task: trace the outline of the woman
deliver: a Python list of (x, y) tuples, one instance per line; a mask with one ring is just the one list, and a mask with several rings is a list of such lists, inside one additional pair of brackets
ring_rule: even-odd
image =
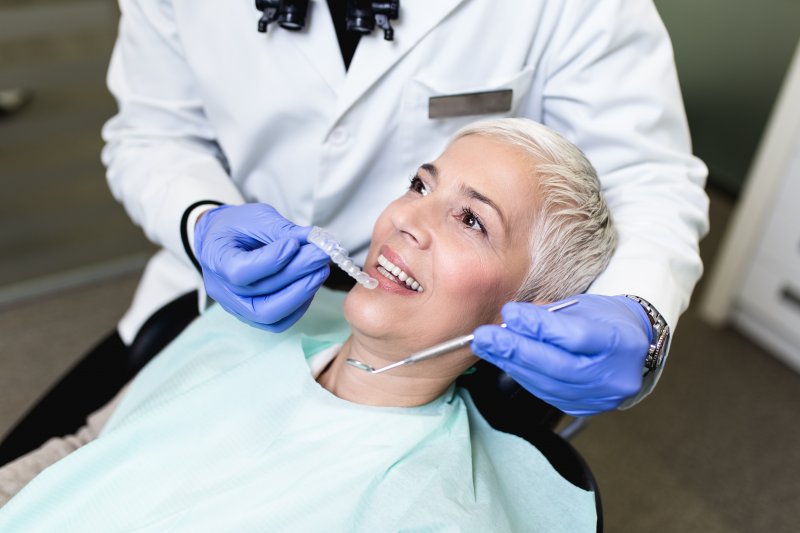
[(520, 439), (490, 429), (465, 392), (454, 388), (453, 381), (476, 361), (469, 349), (376, 376), (345, 363), (348, 357), (376, 367), (387, 364), (433, 344), (501, 320), (501, 303), (513, 299), (546, 304), (583, 291), (606, 264), (616, 240), (593, 168), (576, 147), (543, 126), (518, 118), (474, 124), (461, 131), (436, 162), (423, 164), (412, 179), (407, 192), (385, 209), (375, 225), (365, 270), (380, 282), (374, 291), (358, 285), (346, 295), (322, 290), (303, 319), (285, 333), (273, 334), (248, 327), (216, 306), (196, 321), (139, 374), (99, 438), (43, 472), (0, 511), (0, 530), (272, 531), (501, 530), (581, 531), (594, 529), (594, 497), (561, 479), (534, 447)]

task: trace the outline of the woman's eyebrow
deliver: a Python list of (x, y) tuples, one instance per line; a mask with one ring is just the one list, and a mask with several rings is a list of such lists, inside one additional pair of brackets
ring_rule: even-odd
[[(497, 213), (506, 232), (508, 232), (508, 225), (504, 213), (496, 203), (488, 197), (471, 187), (462, 184), (460, 187), (461, 194), (485, 204), (491, 208)], [(419, 166), (421, 169), (426, 171), (434, 179), (438, 179), (438, 169), (433, 163), (425, 163)]]
[(430, 163), (425, 163), (420, 166), (420, 168), (424, 170), (434, 178), (438, 178), (438, 169), (434, 164)]
[(470, 198), (485, 204), (494, 210), (498, 215), (507, 232), (508, 226), (505, 216), (498, 204), (483, 194), (471, 187), (464, 185), (460, 186), (461, 193)]

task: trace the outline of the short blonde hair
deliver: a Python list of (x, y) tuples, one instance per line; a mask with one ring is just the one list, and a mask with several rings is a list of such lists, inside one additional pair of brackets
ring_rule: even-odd
[(535, 182), (539, 203), (530, 239), (531, 265), (525, 279), (514, 297), (516, 301), (545, 302), (555, 301), (586, 291), (591, 283), (606, 267), (615, 248), (617, 238), (610, 211), (603, 197), (596, 171), (583, 153), (576, 146), (556, 132), (532, 120), (519, 118), (504, 118), (473, 123), (456, 132), (450, 143), (469, 135), (480, 135), (521, 149), (535, 164)]

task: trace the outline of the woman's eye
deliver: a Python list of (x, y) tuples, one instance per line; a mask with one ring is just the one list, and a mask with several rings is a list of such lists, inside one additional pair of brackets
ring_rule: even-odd
[(429, 192), (426, 186), (422, 180), (417, 174), (411, 178), (410, 182), (409, 189), (410, 190), (419, 194), (423, 196), (427, 196)]
[(464, 207), (460, 215), (461, 222), (466, 226), (471, 229), (479, 231), (485, 234), (486, 232), (485, 228), (479, 217), (473, 212), (470, 208)]

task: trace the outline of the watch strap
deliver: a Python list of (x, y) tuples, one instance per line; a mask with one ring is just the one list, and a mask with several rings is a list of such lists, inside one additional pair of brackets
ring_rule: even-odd
[(618, 408), (623, 410), (629, 408), (638, 403), (653, 391), (661, 375), (668, 355), (671, 337), (670, 329), (666, 321), (653, 305), (643, 298), (633, 295), (625, 295), (640, 304), (649, 317), (653, 330), (652, 341), (648, 349), (643, 368), (642, 386), (637, 394), (624, 401)]
[(653, 370), (662, 367), (666, 358), (667, 349), (670, 336), (670, 328), (666, 321), (653, 305), (643, 298), (633, 295), (625, 295), (640, 304), (647, 314), (650, 320), (653, 329), (652, 336), (653, 340), (650, 345), (644, 363), (645, 370)]

